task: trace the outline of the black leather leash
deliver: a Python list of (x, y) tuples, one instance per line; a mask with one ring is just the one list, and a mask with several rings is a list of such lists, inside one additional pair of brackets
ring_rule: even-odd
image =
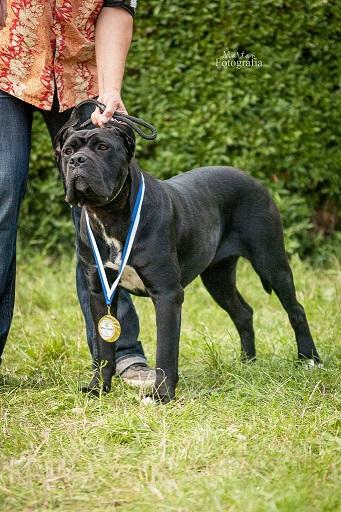
[[(128, 125), (139, 135), (146, 140), (154, 140), (157, 136), (157, 131), (155, 127), (142, 119), (123, 113), (115, 112), (111, 119), (118, 121), (123, 122)], [(93, 104), (98, 107), (101, 111), (103, 113), (107, 106), (95, 99), (90, 99), (82, 102), (75, 106), (74, 109), (78, 110), (78, 109), (85, 104)], [(89, 119), (83, 123), (78, 127), (83, 128), (92, 123), (91, 119)], [(142, 130), (139, 126), (147, 128), (152, 133), (147, 133)], [(117, 127), (119, 128), (119, 123)], [(78, 111), (77, 113), (79, 118)]]

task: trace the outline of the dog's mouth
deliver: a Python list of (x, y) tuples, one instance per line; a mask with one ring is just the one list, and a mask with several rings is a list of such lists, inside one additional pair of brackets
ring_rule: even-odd
[(76, 175), (72, 181), (70, 181), (66, 188), (66, 192), (65, 201), (72, 206), (82, 206), (86, 204), (100, 206), (107, 203), (111, 198), (110, 196), (103, 197), (99, 197), (88, 182), (84, 177), (80, 175)]
[(85, 177), (81, 175), (77, 175), (66, 185), (66, 192), (65, 201), (71, 206), (77, 206), (81, 207), (85, 205), (94, 206), (104, 206), (110, 203), (115, 199), (118, 194), (114, 193), (107, 195), (98, 195), (94, 189)]

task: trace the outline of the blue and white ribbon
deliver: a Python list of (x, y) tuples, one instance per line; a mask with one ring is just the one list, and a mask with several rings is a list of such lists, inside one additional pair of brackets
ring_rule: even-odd
[(130, 224), (126, 240), (124, 246), (118, 271), (118, 275), (111, 287), (109, 285), (102, 260), (98, 248), (94, 235), (91, 228), (88, 214), (85, 207), (85, 215), (87, 226), (88, 234), (95, 260), (104, 295), (107, 306), (111, 305), (116, 290), (131, 252), (140, 219), (140, 214), (144, 196), (145, 188), (145, 181), (141, 172), (141, 179), (137, 195), (135, 201), (130, 220)]

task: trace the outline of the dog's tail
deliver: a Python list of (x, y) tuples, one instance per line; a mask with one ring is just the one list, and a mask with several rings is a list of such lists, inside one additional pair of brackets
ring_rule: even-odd
[(261, 277), (260, 277), (264, 290), (269, 294), (273, 293), (272, 292), (272, 288), (271, 283), (267, 280)]

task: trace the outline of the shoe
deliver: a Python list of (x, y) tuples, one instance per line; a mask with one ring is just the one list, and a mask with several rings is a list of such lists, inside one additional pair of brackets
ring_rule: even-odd
[(126, 368), (120, 375), (120, 376), (124, 382), (133, 387), (148, 388), (152, 387), (155, 383), (156, 375), (155, 369), (150, 368), (146, 363), (134, 363)]

